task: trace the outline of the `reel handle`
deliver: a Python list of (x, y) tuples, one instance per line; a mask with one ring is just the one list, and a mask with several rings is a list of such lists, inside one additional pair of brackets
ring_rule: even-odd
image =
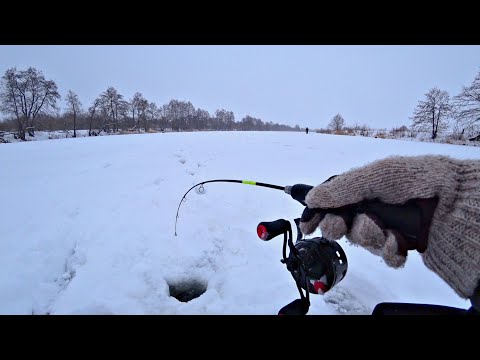
[(281, 234), (285, 233), (290, 230), (291, 230), (291, 226), (289, 221), (282, 219), (270, 222), (262, 222), (258, 224), (257, 229), (257, 234), (259, 238), (265, 241), (268, 241)]

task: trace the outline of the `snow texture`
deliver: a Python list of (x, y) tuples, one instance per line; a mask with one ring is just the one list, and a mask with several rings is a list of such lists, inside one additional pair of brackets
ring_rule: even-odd
[[(0, 314), (276, 314), (280, 308), (298, 297), (297, 286), (281, 261), (282, 236), (265, 243), (257, 238), (256, 229), (257, 223), (282, 218), (292, 221), (303, 212), (302, 206), (281, 191), (230, 183), (205, 184), (205, 192), (191, 191), (182, 205), (177, 230), (179, 236), (174, 236), (175, 216), (179, 202), (186, 190), (198, 182), (214, 179), (245, 179), (281, 185), (300, 183), (315, 185), (334, 175), (389, 155), (443, 154), (461, 158), (480, 158), (480, 149), (475, 147), (358, 137), (286, 132), (195, 132), (96, 137), (4, 144), (0, 145), (0, 260), (3, 270), (0, 275)], [(397, 270), (388, 268), (380, 258), (341, 239), (340, 243), (347, 255), (349, 266), (346, 278), (324, 296), (312, 294), (309, 314), (369, 314), (377, 303), (389, 301), (427, 303), (468, 308), (470, 303), (460, 298), (438, 277), (424, 266), (418, 253), (410, 253), (405, 267)], [(169, 287), (181, 288), (186, 282), (206, 287), (203, 294), (186, 303), (170, 296)]]

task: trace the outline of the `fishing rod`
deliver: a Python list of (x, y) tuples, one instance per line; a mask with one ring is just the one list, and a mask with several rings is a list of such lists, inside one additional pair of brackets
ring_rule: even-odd
[[(199, 186), (198, 192), (203, 194), (204, 190), (203, 185), (208, 183), (219, 182), (233, 183), (237, 183), (256, 186), (265, 187), (283, 191), (290, 194), (292, 186), (282, 186), (265, 183), (253, 181), (245, 180), (218, 179), (216, 180), (210, 180), (206, 181), (196, 184), (189, 189), (183, 196), (178, 206), (176, 215), (175, 226), (175, 236), (177, 236), (177, 224), (179, 216), (179, 211), (182, 203), (186, 201), (186, 197), (189, 192), (193, 189)], [(308, 190), (306, 190), (305, 194), (313, 187), (306, 185), (302, 185), (308, 187)], [(296, 187), (297, 191), (299, 190), (298, 184)]]
[[(294, 244), (292, 238), (292, 228), (290, 222), (284, 219), (259, 223), (257, 227), (257, 236), (264, 241), (268, 241), (282, 234), (284, 235), (282, 257), (281, 262), (286, 265), (294, 280), (300, 295), (300, 299), (294, 300), (279, 311), (278, 315), (306, 315), (310, 306), (309, 294), (324, 294), (335, 286), (345, 277), (348, 266), (347, 258), (344, 251), (337, 241), (327, 239), (323, 237), (304, 238), (300, 228), (300, 218), (294, 219), (297, 229), (297, 238)], [(420, 234), (422, 217), (420, 209), (412, 204), (393, 205), (383, 203), (377, 199), (371, 199), (350, 206), (350, 211), (353, 216), (362, 213), (367, 213), (375, 215), (382, 220), (387, 228), (400, 228), (409, 236), (416, 239), (416, 234)], [(458, 309), (435, 305), (400, 303), (379, 303), (373, 311), (373, 315), (396, 314), (478, 314), (479, 311)], [(186, 201), (187, 194), (199, 185), (199, 193), (204, 193), (204, 184), (217, 182), (236, 183), (270, 188), (283, 191), (306, 207), (305, 199), (307, 194), (314, 186), (302, 184), (296, 184), (292, 186), (282, 186), (247, 180), (218, 179), (200, 182), (191, 187), (183, 196), (178, 206), (175, 224), (175, 237), (181, 204)], [(311, 209), (323, 212), (328, 210), (334, 213), (340, 209)], [(324, 182), (330, 181), (336, 176), (332, 176)], [(290, 251), (287, 256), (287, 245)], [(476, 303), (480, 302), (477, 298)]]
[[(331, 289), (343, 279), (347, 271), (348, 264), (346, 256), (340, 245), (335, 241), (328, 240), (322, 237), (318, 237), (310, 239), (304, 239), (299, 227), (299, 217), (294, 221), (297, 226), (297, 240), (295, 245), (292, 240), (292, 228), (290, 222), (284, 219), (259, 223), (257, 227), (257, 234), (261, 240), (268, 241), (279, 235), (284, 234), (283, 250), (281, 262), (286, 265), (294, 280), (300, 294), (300, 298), (283, 307), (278, 313), (284, 315), (304, 315), (308, 312), (310, 305), (309, 294), (323, 294)], [(184, 194), (177, 208), (175, 227), (175, 236), (177, 236), (176, 228), (181, 205), (186, 199), (187, 194), (199, 185), (199, 193), (204, 193), (204, 184), (218, 182), (239, 183), (281, 190), (288, 194), (305, 206), (305, 195), (314, 187), (309, 185), (301, 184), (290, 186), (282, 186), (253, 181), (245, 180), (218, 179), (205, 181), (194, 185)], [(289, 249), (289, 253), (287, 257), (287, 244)]]

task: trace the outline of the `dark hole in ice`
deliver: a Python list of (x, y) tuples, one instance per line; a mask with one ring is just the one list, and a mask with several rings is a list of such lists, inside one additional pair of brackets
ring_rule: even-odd
[(185, 280), (187, 281), (182, 281), (174, 283), (168, 283), (170, 296), (171, 296), (182, 302), (187, 302), (200, 296), (207, 290), (207, 286), (204, 282), (196, 280)]

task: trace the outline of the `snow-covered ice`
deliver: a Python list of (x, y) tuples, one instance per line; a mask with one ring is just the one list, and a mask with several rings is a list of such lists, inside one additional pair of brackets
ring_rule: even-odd
[[(282, 237), (265, 243), (257, 238), (256, 229), (257, 223), (282, 218), (292, 221), (302, 213), (303, 207), (287, 195), (277, 190), (227, 183), (205, 184), (205, 192), (191, 191), (182, 205), (177, 230), (179, 236), (174, 236), (175, 216), (178, 204), (185, 191), (196, 183), (212, 179), (245, 179), (281, 185), (300, 183), (315, 185), (334, 175), (389, 155), (443, 154), (461, 158), (480, 158), (480, 148), (454, 145), (289, 132), (195, 132), (95, 137), (6, 144), (0, 144), (0, 261), (3, 270), (0, 274), (0, 314), (276, 314), (280, 308), (298, 297), (297, 286), (281, 261)], [(470, 303), (460, 298), (438, 277), (424, 266), (419, 255), (411, 252), (404, 268), (397, 270), (389, 268), (380, 259), (362, 248), (351, 246), (343, 239), (339, 241), (348, 256), (349, 266), (345, 279), (324, 296), (312, 296), (309, 314), (369, 314), (377, 303), (388, 301), (428, 303), (468, 308)], [(194, 281), (205, 286), (205, 293), (189, 302), (181, 302), (169, 295), (169, 286)]]

